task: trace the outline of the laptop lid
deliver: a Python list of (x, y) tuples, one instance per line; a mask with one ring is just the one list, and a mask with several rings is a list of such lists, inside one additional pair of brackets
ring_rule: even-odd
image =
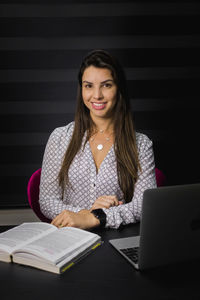
[(192, 184), (188, 185), (169, 186), (153, 189), (149, 189), (144, 192), (143, 201), (142, 218), (140, 228), (140, 238), (139, 261), (138, 265), (139, 269), (144, 269), (183, 261), (200, 257), (200, 184)]

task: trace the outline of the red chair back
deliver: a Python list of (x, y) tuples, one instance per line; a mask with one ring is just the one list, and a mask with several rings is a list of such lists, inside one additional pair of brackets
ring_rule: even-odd
[(166, 185), (166, 178), (162, 171), (160, 169), (156, 168), (155, 169), (155, 173), (156, 177), (157, 187), (160, 187)]
[(50, 223), (52, 221), (50, 220), (44, 216), (40, 210), (39, 199), (39, 189), (41, 172), (41, 168), (39, 169), (33, 173), (28, 182), (27, 190), (28, 200), (30, 206), (41, 221)]

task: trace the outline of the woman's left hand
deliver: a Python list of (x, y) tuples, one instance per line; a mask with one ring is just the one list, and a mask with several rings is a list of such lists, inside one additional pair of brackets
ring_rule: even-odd
[(109, 209), (111, 207), (117, 206), (123, 204), (123, 202), (118, 200), (118, 198), (114, 195), (103, 195), (101, 196), (95, 200), (95, 201), (92, 206), (90, 210), (91, 211), (95, 209), (99, 209), (100, 207), (100, 209), (104, 208)]
[(59, 228), (67, 226), (70, 227), (74, 227), (82, 229), (90, 229), (99, 225), (100, 224), (98, 219), (91, 213), (87, 210), (82, 210), (77, 213), (69, 211), (70, 210), (63, 210), (59, 215), (55, 217), (51, 223), (52, 224)]

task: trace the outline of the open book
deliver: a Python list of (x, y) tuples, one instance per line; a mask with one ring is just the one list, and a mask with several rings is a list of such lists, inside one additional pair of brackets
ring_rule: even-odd
[(93, 250), (102, 243), (100, 236), (91, 232), (71, 227), (64, 227), (59, 229), (53, 225), (46, 223), (35, 222), (33, 223), (25, 223), (0, 234), (0, 261), (17, 263), (30, 266), (55, 273), (62, 273), (65, 271), (81, 258)]

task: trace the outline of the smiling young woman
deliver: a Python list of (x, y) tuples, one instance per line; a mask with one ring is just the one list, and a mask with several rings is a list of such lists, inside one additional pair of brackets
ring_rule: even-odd
[(55, 129), (51, 135), (46, 147), (43, 162), (40, 189), (40, 204), (43, 214), (52, 219), (52, 223), (57, 226), (73, 226), (86, 229), (101, 225), (108, 227), (117, 228), (122, 225), (140, 221), (144, 189), (156, 187), (154, 157), (152, 143), (146, 135), (135, 132), (127, 90), (125, 74), (119, 62), (105, 50), (94, 50), (84, 58), (79, 71), (78, 78), (79, 82), (77, 104), (75, 115), (75, 121), (66, 126)]

